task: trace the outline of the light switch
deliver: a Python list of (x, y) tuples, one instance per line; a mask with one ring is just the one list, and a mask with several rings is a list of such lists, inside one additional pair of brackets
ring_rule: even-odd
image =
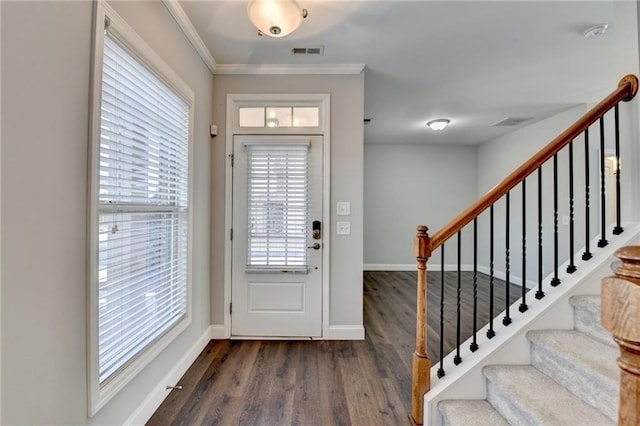
[(350, 214), (350, 202), (337, 202), (337, 215), (342, 216), (349, 216)]
[(350, 221), (338, 221), (337, 224), (337, 235), (349, 235), (351, 234), (350, 229)]

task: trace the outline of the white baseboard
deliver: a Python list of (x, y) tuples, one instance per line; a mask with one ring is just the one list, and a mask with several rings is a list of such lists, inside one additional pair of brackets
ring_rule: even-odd
[(229, 339), (229, 335), (226, 331), (226, 327), (222, 324), (218, 325), (211, 325), (209, 328), (211, 335), (210, 333), (210, 337), (211, 339), (220, 340)]
[[(522, 277), (510, 274), (510, 284), (520, 286), (522, 283)], [(498, 270), (494, 270), (494, 277), (501, 280), (506, 281), (506, 275), (504, 271)], [(487, 267), (482, 265), (477, 266), (478, 271), (486, 275), (490, 275), (490, 269)], [(530, 280), (526, 280), (526, 287), (529, 289), (537, 287), (537, 282)]]
[(363, 264), (363, 271), (413, 271), (417, 270), (416, 264)]
[(151, 417), (168, 395), (170, 391), (166, 389), (167, 384), (175, 384), (182, 377), (211, 339), (214, 332), (211, 325), (187, 351), (167, 374), (159, 380), (157, 384), (140, 405), (125, 421), (123, 425), (144, 425)]
[[(405, 271), (414, 272), (418, 270), (416, 264), (364, 264), (364, 271)], [(438, 272), (442, 270), (440, 262), (428, 263), (428, 271), (431, 272), (437, 271)], [(522, 278), (519, 276), (511, 274), (510, 277), (510, 283), (514, 285), (522, 285)], [(494, 277), (504, 281), (506, 277), (505, 271), (494, 270)], [(446, 272), (457, 271), (457, 264), (445, 264), (444, 269)], [(479, 264), (477, 267), (478, 272), (488, 275), (490, 272), (488, 267)], [(468, 272), (473, 271), (473, 265), (469, 264), (462, 264), (460, 268), (461, 271)], [(529, 280), (527, 280), (526, 287), (530, 289), (537, 287), (537, 282)]]
[(329, 326), (326, 337), (325, 335), (323, 339), (330, 340), (364, 340), (365, 334), (364, 326), (360, 325), (337, 325), (333, 326)]
[[(417, 271), (417, 264), (364, 264), (363, 267), (364, 271), (409, 271), (413, 272)], [(428, 265), (428, 271), (441, 271), (441, 264), (438, 262), (430, 262)], [(457, 271), (457, 264), (444, 264), (444, 271)], [(473, 265), (467, 264), (461, 264), (461, 271), (473, 271)]]
[[(432, 262), (427, 264), (427, 270), (431, 272), (436, 271), (442, 271), (442, 265), (438, 262)], [(457, 271), (458, 269), (458, 264), (444, 264), (444, 272)], [(469, 264), (460, 264), (460, 271), (466, 272), (473, 271), (473, 265)]]

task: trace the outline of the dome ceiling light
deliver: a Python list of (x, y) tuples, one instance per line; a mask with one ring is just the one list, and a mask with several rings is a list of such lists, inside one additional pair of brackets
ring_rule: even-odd
[(606, 31), (608, 27), (608, 24), (599, 24), (586, 29), (583, 33), (583, 36), (588, 39), (595, 38), (603, 35)]
[(449, 119), (436, 119), (428, 122), (427, 124), (432, 130), (436, 131), (440, 131), (444, 129), (449, 125), (450, 121)]
[(250, 20), (258, 30), (258, 34), (277, 38), (284, 37), (296, 30), (308, 14), (307, 10), (301, 8), (295, 0), (252, 0), (248, 2), (247, 13)]

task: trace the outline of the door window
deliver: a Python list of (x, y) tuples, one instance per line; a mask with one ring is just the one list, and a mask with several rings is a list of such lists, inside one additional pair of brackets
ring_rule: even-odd
[(281, 269), (307, 269), (308, 199), (308, 161), (309, 141), (281, 144), (245, 144), (247, 154), (247, 270), (255, 269), (260, 270), (272, 268)]

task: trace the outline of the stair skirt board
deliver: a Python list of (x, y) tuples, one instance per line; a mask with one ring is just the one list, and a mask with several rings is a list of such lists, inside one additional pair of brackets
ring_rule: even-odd
[[(568, 261), (559, 268), (560, 285), (554, 288), (548, 285), (550, 276), (544, 280), (545, 297), (541, 300), (536, 300), (531, 291), (527, 295), (528, 311), (522, 315), (518, 310), (520, 299), (510, 306), (512, 322), (508, 327), (502, 325), (503, 312), (494, 319), (495, 337), (489, 342), (486, 337), (487, 325), (476, 334), (479, 348), (474, 354), (469, 349), (471, 338), (461, 345), (460, 352), (463, 362), (456, 367), (453, 362), (454, 352), (445, 357), (442, 364), (447, 374), (439, 380), (437, 373), (440, 363), (432, 365), (431, 374), (431, 390), (424, 396), (424, 424), (439, 426), (443, 424), (443, 418), (438, 408), (438, 402), (446, 400), (483, 400), (487, 398), (487, 389), (482, 369), (489, 365), (500, 364), (525, 365), (531, 363), (530, 344), (526, 334), (531, 330), (574, 329), (574, 310), (569, 300), (572, 296), (587, 295), (599, 295), (602, 278), (612, 275), (610, 264), (616, 259), (613, 255), (618, 248), (640, 243), (640, 224), (625, 224), (625, 233), (612, 239), (607, 247), (593, 249), (593, 259), (587, 262), (580, 260), (576, 261), (577, 271), (570, 275), (565, 273)], [(577, 297), (571, 300), (579, 305), (589, 304)], [(600, 330), (600, 337), (593, 336), (607, 343), (606, 334)], [(589, 324), (582, 328), (597, 328), (597, 324)], [(576, 313), (576, 317), (589, 313)], [(596, 247), (596, 237), (591, 247)]]

